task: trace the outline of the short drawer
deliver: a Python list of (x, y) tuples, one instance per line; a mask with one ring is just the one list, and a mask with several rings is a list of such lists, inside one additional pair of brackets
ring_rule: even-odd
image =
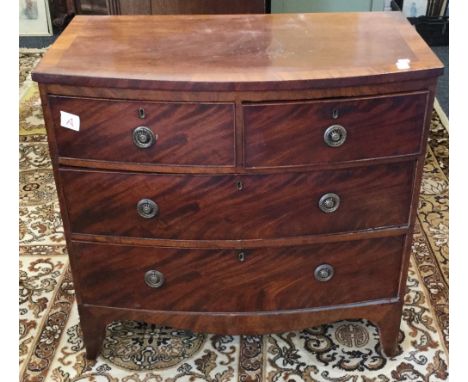
[(243, 108), (245, 131), (245, 162), (247, 167), (294, 166), (333, 162), (340, 162), (414, 154), (420, 152), (427, 102), (428, 92), (407, 95), (383, 96), (372, 98), (362, 98), (299, 102), (256, 104), (245, 104)]
[(64, 169), (60, 171), (72, 232), (77, 233), (152, 238), (202, 240), (227, 240), (273, 238), (352, 231), (379, 227), (406, 225), (408, 221), (414, 166), (412, 162), (331, 171), (260, 175), (177, 175), (118, 173)]
[(249, 250), (205, 250), (123, 246), (76, 242), (72, 244), (73, 270), (84, 303), (135, 309), (222, 312), (231, 312), (297, 309), (352, 303), (393, 297), (397, 295), (399, 274), (404, 237), (387, 238), (297, 247), (275, 248), (261, 248)]
[[(234, 105), (226, 103), (189, 103), (132, 101), (74, 98), (50, 96), (49, 100), (54, 124), (59, 156), (92, 160), (190, 166), (194, 165), (235, 166), (234, 130)], [(77, 115), (80, 120), (79, 132), (74, 130), (61, 126), (61, 111)], [(64, 120), (65, 126), (69, 120)]]

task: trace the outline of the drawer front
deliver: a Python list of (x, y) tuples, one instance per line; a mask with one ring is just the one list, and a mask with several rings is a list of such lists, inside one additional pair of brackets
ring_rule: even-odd
[[(337, 100), (306, 102), (293, 102), (277, 104), (252, 104), (243, 106), (245, 129), (245, 161), (247, 167), (291, 166), (330, 162), (340, 162), (419, 153), (427, 101), (427, 92), (410, 95), (389, 96), (363, 99)], [(344, 130), (337, 130), (334, 125), (341, 126)], [(331, 146), (325, 140), (332, 139)]]
[[(53, 117), (59, 156), (83, 159), (109, 161), (144, 163), (167, 165), (198, 165), (231, 166), (235, 165), (234, 128), (234, 106), (230, 104), (198, 103), (166, 103), (86, 99), (49, 96), (49, 100)], [(61, 111), (77, 115), (80, 119), (79, 132), (61, 126)], [(134, 140), (134, 130), (141, 126), (147, 127), (153, 134), (152, 138), (148, 138), (148, 130), (143, 132), (147, 136), (136, 136), (137, 142), (149, 145), (149, 139), (153, 139), (154, 143), (145, 148), (137, 146)]]
[[(239, 261), (239, 250), (206, 250), (140, 247), (101, 244), (73, 243), (74, 276), (78, 278), (83, 303), (128, 308), (159, 310), (200, 311), (253, 311), (297, 309), (342, 304), (393, 297), (397, 295), (401, 256), (404, 242), (403, 237), (386, 238), (300, 247), (254, 249), (245, 251), (243, 261)], [(319, 281), (315, 275), (317, 268), (324, 265), (332, 266), (333, 276), (327, 281)], [(147, 272), (150, 286), (146, 283), (145, 276)]]
[[(77, 233), (173, 239), (208, 240), (276, 238), (303, 235), (339, 232), (407, 224), (413, 175), (413, 163), (383, 165), (334, 171), (243, 176), (227, 175), (210, 176), (204, 175), (170, 175), (114, 173), (65, 169), (60, 170), (72, 232)], [(323, 212), (318, 206), (322, 198), (322, 208), (328, 203), (324, 195), (333, 193), (339, 196), (339, 207), (333, 212)], [(138, 203), (143, 200), (151, 200), (157, 205), (152, 207), (147, 203)], [(150, 219), (146, 212), (158, 213)]]

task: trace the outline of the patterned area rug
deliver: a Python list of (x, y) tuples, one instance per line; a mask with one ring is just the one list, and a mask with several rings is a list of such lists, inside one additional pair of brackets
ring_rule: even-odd
[(365, 320), (343, 321), (295, 332), (261, 336), (224, 336), (194, 333), (135, 322), (115, 322), (108, 326), (102, 352), (96, 362), (86, 361), (69, 265), (37, 89), (28, 74), (40, 55), (36, 52), (20, 55), (20, 79), (24, 77), (20, 109), (20, 284), (19, 312), (20, 316), (19, 350), (20, 354), (20, 380), (30, 382), (52, 381), (57, 382), (164, 382), (187, 381), (232, 382), (249, 381), (367, 382), (402, 381), (447, 381), (448, 375), (448, 133), (437, 113), (433, 113), (429, 146), (424, 173), (416, 231), (413, 244), (407, 291), (399, 340), (399, 355), (388, 359), (381, 354), (376, 326)]

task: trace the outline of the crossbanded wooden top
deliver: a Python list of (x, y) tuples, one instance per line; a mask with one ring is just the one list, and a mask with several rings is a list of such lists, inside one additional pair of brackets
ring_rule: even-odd
[(251, 90), (302, 89), (312, 87), (330, 87), (360, 85), (433, 77), (442, 74), (443, 65), (400, 12), (369, 12), (360, 13), (273, 14), (269, 15), (191, 15), (167, 16), (76, 16), (49, 50), (33, 73), (33, 79), (39, 82), (86, 86), (180, 90), (212, 90), (216, 91)]

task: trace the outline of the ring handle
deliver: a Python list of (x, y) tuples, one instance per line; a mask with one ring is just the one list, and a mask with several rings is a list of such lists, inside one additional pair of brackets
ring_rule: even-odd
[(334, 275), (334, 269), (331, 265), (327, 264), (322, 264), (317, 267), (314, 272), (314, 275), (317, 281), (324, 282), (329, 281)]
[(165, 280), (164, 275), (160, 272), (156, 270), (150, 270), (145, 273), (144, 280), (147, 285), (152, 288), (159, 288), (164, 284)]
[(339, 196), (340, 195), (338, 195), (334, 193), (327, 193), (323, 195), (322, 196), (319, 201), (319, 206), (320, 210), (326, 213), (330, 213), (334, 212), (339, 208), (341, 200)]
[(137, 204), (137, 211), (140, 216), (146, 219), (150, 219), (155, 217), (159, 212), (159, 205), (150, 199), (141, 199)]
[(133, 130), (133, 141), (136, 147), (144, 149), (148, 148), (154, 145), (156, 141), (156, 137), (152, 131), (152, 130), (145, 126), (139, 126)]
[(331, 147), (338, 147), (342, 145), (343, 145), (346, 140), (347, 136), (347, 132), (345, 128), (341, 125), (336, 124), (330, 126), (325, 130), (324, 135), (324, 140), (327, 145)]

